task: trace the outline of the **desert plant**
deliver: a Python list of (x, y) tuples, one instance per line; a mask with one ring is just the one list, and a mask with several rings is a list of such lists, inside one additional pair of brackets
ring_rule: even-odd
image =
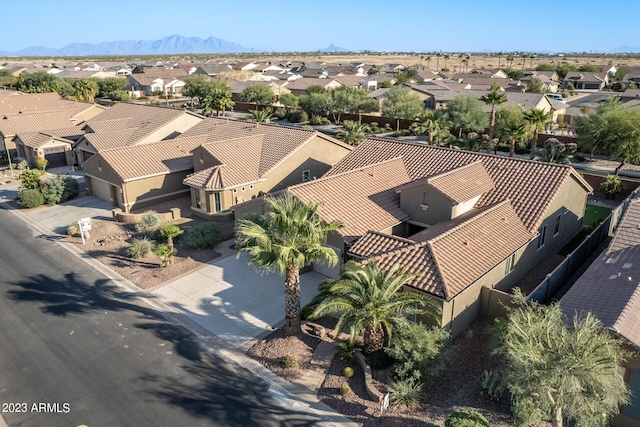
[(299, 368), (299, 362), (296, 356), (294, 355), (288, 355), (281, 358), (281, 360), (282, 366), (286, 369), (295, 369)]
[(39, 206), (44, 204), (44, 198), (40, 190), (36, 189), (26, 189), (19, 192), (17, 199), (18, 203), (27, 208), (31, 208)]
[(166, 242), (169, 247), (174, 247), (173, 242), (176, 238), (184, 233), (184, 232), (178, 225), (170, 223), (163, 223), (156, 231), (156, 240), (162, 242)]
[(503, 394), (505, 389), (504, 384), (501, 377), (498, 372), (493, 370), (489, 371), (485, 370), (482, 375), (481, 380), (481, 385), (483, 392), (487, 394), (491, 400), (495, 401), (499, 401)]
[(41, 191), (44, 199), (47, 204), (51, 206), (58, 204), (61, 200), (64, 189), (64, 182), (60, 177), (54, 177), (41, 182)]
[(412, 409), (418, 406), (421, 397), (423, 385), (422, 383), (413, 379), (399, 379), (388, 384), (387, 388), (390, 394), (390, 402), (394, 405), (404, 407), (408, 409)]
[(295, 110), (297, 111), (292, 111), (288, 114), (287, 115), (287, 120), (292, 123), (299, 123), (308, 121), (308, 115), (305, 111)]
[(355, 347), (354, 344), (349, 341), (341, 341), (337, 343), (335, 357), (341, 360), (347, 360), (345, 361), (353, 360), (355, 356), (355, 352), (360, 350), (360, 348)]
[(327, 125), (331, 124), (330, 120), (328, 118), (317, 115), (312, 117), (309, 121), (309, 124), (314, 126), (321, 125)]
[(475, 411), (467, 410), (460, 410), (452, 413), (445, 421), (445, 427), (489, 427), (489, 423), (483, 415)]
[(215, 223), (203, 223), (188, 232), (187, 237), (187, 243), (190, 247), (199, 249), (212, 248), (216, 246), (221, 240), (221, 234), (220, 227)]
[(606, 196), (613, 198), (616, 194), (621, 192), (626, 188), (626, 184), (622, 182), (618, 176), (614, 175), (607, 175), (606, 180), (600, 184), (600, 190), (605, 192)]
[(76, 221), (74, 221), (67, 226), (67, 234), (70, 236), (74, 236), (80, 233), (79, 222), (77, 219)]
[(339, 391), (341, 396), (345, 396), (349, 394), (351, 391), (351, 389), (349, 385), (345, 383), (343, 383), (340, 388)]
[(157, 245), (155, 249), (155, 253), (162, 258), (161, 267), (167, 267), (171, 265), (173, 257), (177, 254), (177, 249), (170, 247), (168, 244), (162, 243)]
[(64, 182), (64, 188), (61, 199), (63, 202), (71, 199), (75, 197), (79, 194), (79, 186), (77, 180), (70, 176), (64, 176), (62, 178)]
[(354, 371), (352, 367), (347, 367), (343, 369), (343, 374), (346, 378), (350, 378), (353, 377), (354, 373)]
[(25, 170), (29, 168), (29, 165), (27, 161), (25, 160), (21, 160), (17, 165), (17, 169), (20, 170)]
[(39, 189), (40, 185), (40, 179), (44, 173), (43, 171), (39, 170), (25, 169), (20, 175), (20, 189)]
[(142, 216), (136, 225), (136, 231), (144, 233), (151, 233), (158, 229), (161, 223), (160, 217), (157, 212), (153, 211), (145, 211)]
[(43, 172), (45, 170), (48, 164), (48, 160), (42, 157), (38, 157), (36, 160), (36, 165), (37, 163), (39, 170), (40, 168)]
[(153, 251), (153, 242), (146, 238), (133, 238), (131, 244), (126, 250), (127, 255), (135, 259), (143, 258), (144, 257)]

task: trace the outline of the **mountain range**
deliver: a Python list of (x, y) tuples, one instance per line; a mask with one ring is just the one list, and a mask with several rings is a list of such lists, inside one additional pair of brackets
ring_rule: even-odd
[(39, 46), (31, 46), (17, 52), (6, 52), (0, 51), (0, 55), (7, 56), (102, 56), (125, 55), (201, 54), (212, 53), (234, 53), (257, 52), (257, 50), (246, 47), (214, 37), (204, 39), (197, 37), (186, 37), (178, 35), (171, 35), (158, 40), (138, 40), (103, 42), (98, 44), (80, 43), (72, 43), (58, 49)]

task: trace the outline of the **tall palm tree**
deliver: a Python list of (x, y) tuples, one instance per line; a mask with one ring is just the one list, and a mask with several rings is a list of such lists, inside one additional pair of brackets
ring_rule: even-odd
[(438, 52), (437, 54), (436, 52), (436, 61), (437, 59), (436, 67), (437, 71), (440, 71), (439, 66), (439, 59), (442, 55), (442, 54)]
[(430, 65), (431, 56), (426, 56), (425, 61), (426, 59), (427, 64), (427, 68), (431, 68), (430, 67), (429, 63)]
[(300, 290), (299, 269), (310, 262), (325, 262), (331, 265), (337, 264), (338, 258), (334, 250), (322, 244), (326, 242), (328, 233), (345, 226), (336, 220), (326, 224), (320, 217), (321, 204), (305, 203), (288, 192), (281, 197), (266, 199), (269, 210), (264, 216), (252, 214), (241, 220), (236, 230), (238, 253), (247, 252), (250, 256), (250, 263), (261, 269), (285, 274), (285, 301), (286, 331), (287, 335), (300, 334)]
[(493, 138), (494, 136), (496, 113), (496, 109), (497, 105), (504, 104), (507, 100), (506, 95), (500, 92), (499, 88), (494, 87), (490, 92), (480, 98), (484, 103), (491, 106), (490, 125), (488, 145), (488, 152), (491, 152)]
[(551, 117), (550, 113), (546, 113), (542, 110), (536, 109), (534, 108), (524, 112), (524, 117), (525, 121), (533, 128), (533, 138), (531, 142), (531, 148), (530, 159), (534, 159), (535, 155), (535, 151), (539, 132), (541, 128), (549, 121)]
[(515, 151), (516, 140), (521, 140), (527, 132), (526, 125), (515, 122), (511, 122), (505, 126), (502, 130), (503, 133), (508, 136), (509, 141), (510, 145), (509, 157), (514, 157)]
[(366, 124), (362, 124), (361, 122), (346, 120), (342, 122), (343, 128), (337, 132), (337, 137), (344, 142), (351, 145), (357, 145), (371, 134), (371, 128)]
[(408, 324), (407, 316), (424, 313), (438, 320), (438, 309), (434, 300), (413, 292), (401, 292), (402, 286), (417, 275), (404, 272), (398, 264), (393, 265), (387, 272), (381, 270), (375, 262), (369, 261), (364, 267), (351, 262), (346, 264), (340, 280), (323, 282), (320, 287), (320, 293), (310, 304), (308, 308), (313, 308), (310, 318), (314, 319), (326, 315), (334, 314), (341, 315), (335, 328), (337, 337), (344, 329), (350, 328), (352, 344), (362, 331), (365, 351), (370, 354), (385, 347), (385, 335), (390, 338), (394, 327)]
[(444, 65), (444, 69), (447, 69), (447, 61), (450, 57), (450, 55), (446, 54), (444, 55), (443, 56), (443, 57), (445, 61)]
[(419, 135), (427, 134), (427, 144), (433, 145), (435, 141), (441, 133), (448, 130), (453, 125), (447, 118), (446, 114), (441, 110), (431, 111), (433, 110), (427, 110), (417, 118), (419, 120), (411, 125), (411, 130), (414, 134)]
[(502, 55), (503, 57), (503, 52), (499, 52), (495, 55), (497, 55), (499, 61), (498, 64), (498, 69), (500, 69), (501, 59)]

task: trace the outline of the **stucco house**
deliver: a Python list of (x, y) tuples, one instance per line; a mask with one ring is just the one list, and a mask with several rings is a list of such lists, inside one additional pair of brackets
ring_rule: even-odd
[(280, 126), (250, 123), (217, 118), (208, 118), (176, 138), (149, 143), (102, 150), (84, 164), (88, 192), (109, 201), (126, 211), (190, 194), (193, 214), (212, 220), (228, 220), (233, 218), (232, 209), (238, 204), (270, 191), (276, 191), (321, 175), (351, 151), (351, 147), (318, 132)]
[(593, 73), (576, 71), (576, 72), (568, 72), (564, 79), (564, 86), (567, 87), (570, 83), (577, 90), (583, 90), (598, 91), (602, 90), (609, 85), (609, 75), (607, 72)]
[[(341, 220), (347, 227), (330, 234), (328, 244), (344, 259), (375, 260), (385, 269), (396, 263), (421, 275), (407, 284), (406, 290), (423, 293), (436, 300), (442, 309), (441, 324), (456, 335), (480, 314), (483, 288), (507, 291), (527, 272), (548, 255), (566, 243), (580, 228), (587, 196), (591, 188), (572, 167), (430, 146), (425, 144), (368, 139), (359, 145), (320, 179), (290, 187), (287, 191), (307, 202), (324, 202), (320, 214), (325, 221)], [(236, 208), (237, 219), (241, 210), (258, 212), (265, 207), (257, 200)], [(317, 265), (315, 270), (337, 278), (339, 270)]]
[(598, 257), (560, 300), (561, 309), (568, 319), (590, 312), (601, 321), (604, 327), (623, 340), (624, 344), (631, 352), (632, 356), (620, 370), (632, 393), (630, 403), (622, 408), (621, 412), (612, 422), (613, 427), (640, 427), (640, 243), (640, 192), (636, 192), (632, 200), (629, 204), (607, 249)]
[(67, 166), (72, 166), (74, 162), (72, 146), (84, 133), (79, 126), (72, 126), (67, 128), (43, 130), (35, 132), (25, 132), (17, 134), (15, 140), (18, 157), (23, 158), (33, 166), (37, 165), (37, 159), (42, 158), (46, 159), (48, 168)]

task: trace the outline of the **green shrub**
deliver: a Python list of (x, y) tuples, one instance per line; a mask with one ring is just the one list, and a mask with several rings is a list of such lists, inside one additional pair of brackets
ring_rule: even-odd
[(303, 128), (301, 129), (306, 130), (313, 130), (313, 127), (309, 125), (305, 125), (301, 127)]
[(308, 115), (305, 111), (295, 110), (297, 111), (292, 111), (287, 114), (287, 120), (292, 123), (299, 123), (308, 121)]
[(14, 170), (17, 169), (17, 165), (16, 163), (12, 163), (8, 165), (10, 167), (8, 168)]
[(328, 118), (320, 116), (314, 116), (309, 120), (309, 124), (314, 126), (321, 125), (329, 125), (332, 123), (331, 122)]
[(39, 168), (43, 171), (45, 170), (48, 164), (48, 160), (42, 157), (38, 157), (36, 161), (37, 164)]
[(17, 199), (18, 203), (27, 208), (31, 208), (39, 206), (44, 204), (44, 198), (40, 190), (36, 189), (27, 189), (19, 192)]
[(29, 168), (29, 165), (27, 161), (26, 160), (22, 160), (24, 161), (19, 162), (17, 166), (17, 169), (21, 170), (25, 170)]
[(499, 401), (502, 396), (504, 392), (505, 387), (501, 377), (498, 372), (493, 370), (489, 371), (485, 370), (482, 375), (481, 380), (481, 385), (483, 392), (487, 394), (491, 400), (495, 401)]
[(282, 366), (286, 369), (295, 369), (299, 368), (299, 363), (297, 357), (294, 355), (288, 355), (281, 358), (281, 362)]
[(349, 385), (345, 383), (343, 384), (342, 384), (339, 390), (341, 396), (345, 396), (349, 394), (351, 391), (351, 389)]
[(62, 202), (75, 198), (79, 193), (79, 186), (77, 180), (70, 176), (63, 176), (64, 186), (64, 190), (62, 194)]
[(177, 253), (177, 249), (170, 247), (164, 243), (160, 243), (162, 244), (157, 245), (155, 249), (155, 253), (163, 259), (161, 265), (163, 267), (167, 267), (172, 264), (172, 259)]
[(350, 341), (339, 341), (336, 346), (336, 350), (335, 357), (341, 360), (347, 360), (345, 361), (353, 360), (355, 356), (355, 352), (361, 349), (355, 347)]
[(68, 225), (67, 228), (67, 234), (70, 236), (74, 236), (79, 234), (80, 232), (79, 224), (77, 220)]
[(149, 254), (153, 251), (153, 242), (146, 238), (133, 238), (131, 244), (126, 250), (127, 255), (132, 258), (137, 259), (142, 258)]
[(272, 114), (273, 114), (274, 118), (278, 120), (282, 120), (286, 118), (287, 114), (287, 110), (286, 109), (281, 107), (276, 107), (278, 108), (275, 108)]
[(347, 378), (349, 378), (353, 377), (354, 373), (354, 372), (353, 368), (349, 367), (345, 367), (343, 371), (343, 375)]
[(418, 406), (421, 397), (423, 385), (421, 382), (413, 379), (405, 379), (403, 380), (396, 380), (388, 384), (387, 388), (390, 394), (390, 402), (394, 405), (404, 407), (408, 409), (412, 409)]
[(144, 233), (151, 233), (158, 229), (161, 223), (160, 217), (157, 212), (153, 211), (144, 212), (142, 216), (136, 225), (136, 231)]
[(190, 247), (199, 249), (212, 248), (216, 246), (221, 240), (221, 234), (220, 227), (215, 223), (204, 223), (197, 226), (192, 230), (189, 231), (187, 235), (187, 243)]
[(41, 183), (41, 191), (45, 201), (48, 205), (52, 206), (60, 203), (64, 189), (65, 184), (62, 178), (54, 177), (46, 180)]
[(29, 169), (25, 169), (20, 175), (20, 189), (40, 189), (40, 179), (45, 171)]
[(392, 136), (396, 137), (400, 137), (407, 136), (411, 135), (411, 131), (408, 129), (402, 129), (398, 131), (393, 133)]
[(445, 427), (489, 427), (489, 423), (485, 417), (479, 413), (475, 411), (460, 410), (452, 413), (445, 421)]

